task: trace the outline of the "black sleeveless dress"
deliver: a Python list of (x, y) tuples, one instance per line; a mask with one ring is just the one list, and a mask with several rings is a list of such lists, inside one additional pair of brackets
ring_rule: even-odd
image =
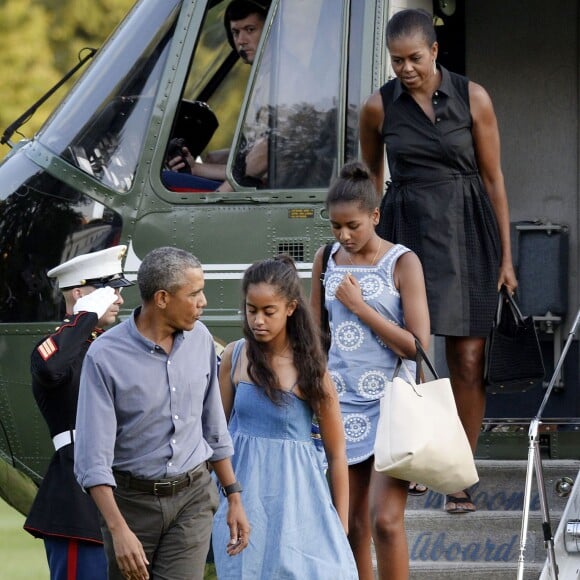
[(396, 78), (380, 88), (385, 112), (383, 133), (391, 179), (381, 205), (381, 218), (376, 230), (378, 234), (389, 241), (407, 246), (419, 256), (424, 268), (432, 334), (448, 336), (486, 336), (490, 330), (497, 302), (497, 285), (501, 248), (495, 213), (478, 171), (471, 130), (472, 126), (468, 90), (468, 79), (440, 67), (442, 78), (440, 88), (431, 96), (437, 121), (432, 122)]

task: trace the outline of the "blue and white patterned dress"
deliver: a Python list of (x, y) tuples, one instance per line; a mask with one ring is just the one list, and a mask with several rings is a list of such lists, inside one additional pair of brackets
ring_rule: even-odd
[(387, 382), (391, 380), (398, 357), (373, 331), (339, 301), (335, 295), (336, 289), (348, 272), (358, 280), (364, 301), (388, 320), (399, 326), (404, 326), (403, 312), (399, 293), (394, 283), (393, 274), (397, 260), (402, 255), (411, 250), (401, 245), (395, 245), (385, 253), (375, 266), (335, 265), (334, 256), (341, 246), (338, 242), (332, 248), (324, 278), (325, 294), (325, 305), (328, 311), (332, 339), (329, 354), (328, 368), (338, 391), (345, 432), (349, 465), (360, 463), (373, 455), (377, 424), (379, 416), (380, 399), (383, 395)]

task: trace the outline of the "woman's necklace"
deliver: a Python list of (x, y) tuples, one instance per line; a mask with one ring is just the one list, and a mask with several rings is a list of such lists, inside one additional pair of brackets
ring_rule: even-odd
[[(371, 267), (376, 265), (375, 264), (377, 259), (380, 251), (382, 247), (382, 240), (381, 238), (378, 248), (372, 261), (370, 265)], [(358, 265), (353, 263), (353, 262), (350, 256), (350, 253), (346, 252), (346, 249), (345, 251), (348, 259), (351, 265), (355, 266)], [(362, 264), (358, 264), (360, 266)]]
[(294, 358), (290, 355), (286, 355), (285, 353), (289, 352), (290, 346), (291, 345), (286, 345), (286, 347), (281, 351), (279, 353), (274, 351), (271, 352), (270, 355), (272, 357), (276, 356), (282, 358), (290, 359)]

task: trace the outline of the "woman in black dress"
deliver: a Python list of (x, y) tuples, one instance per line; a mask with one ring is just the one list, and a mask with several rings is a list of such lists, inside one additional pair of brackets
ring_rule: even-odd
[[(517, 285), (511, 257), (508, 206), (500, 160), (500, 142), (496, 118), (490, 97), (483, 87), (436, 64), (438, 48), (431, 16), (422, 10), (403, 10), (393, 15), (387, 26), (387, 43), (395, 78), (373, 93), (363, 105), (360, 118), (360, 136), (363, 159), (371, 169), (379, 196), (384, 189), (384, 150), (386, 146), (391, 181), (381, 204), (381, 219), (377, 228), (380, 235), (396, 243), (404, 244), (418, 254), (425, 272), (432, 334), (446, 336), (446, 356), (458, 411), (473, 450), (476, 446), (485, 407), (483, 372), (485, 339), (491, 327), (497, 301), (497, 292), (503, 283), (512, 293)], [(476, 510), (468, 493), (461, 490), (446, 498), (446, 510), (452, 514)]]

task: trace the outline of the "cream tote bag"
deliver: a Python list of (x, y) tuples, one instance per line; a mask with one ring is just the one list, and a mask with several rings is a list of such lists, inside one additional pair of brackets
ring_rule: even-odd
[[(431, 362), (417, 340), (417, 365), (415, 377), (403, 360), (399, 360), (392, 382), (388, 383), (380, 403), (380, 412), (374, 452), (376, 470), (402, 480), (419, 482), (438, 492), (448, 494), (470, 487), (479, 480), (471, 449), (458, 415), (449, 379), (438, 377)], [(420, 383), (421, 360), (425, 361), (436, 380)], [(398, 376), (402, 369), (406, 379)]]

